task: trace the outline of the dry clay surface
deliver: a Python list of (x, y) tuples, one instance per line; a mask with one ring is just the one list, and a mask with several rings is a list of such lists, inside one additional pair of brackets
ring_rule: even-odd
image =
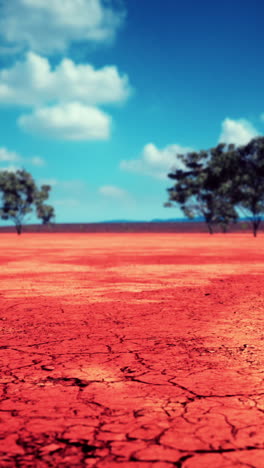
[(263, 320), (264, 238), (261, 234), (256, 240), (248, 234), (209, 235), (205, 234), (25, 234), (19, 237), (13, 234), (2, 234), (0, 238), (1, 252), (0, 264), (1, 304), (0, 320), (1, 342), (0, 467), (86, 467), (199, 468), (264, 467), (264, 356), (263, 352), (264, 334)]

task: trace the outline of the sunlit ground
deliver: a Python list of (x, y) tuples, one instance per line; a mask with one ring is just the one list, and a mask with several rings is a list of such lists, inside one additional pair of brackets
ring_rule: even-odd
[(231, 234), (210, 236), (206, 234), (153, 234), (138, 234), (1, 234), (0, 276), (1, 280), (1, 384), (3, 393), (0, 408), (1, 417), (0, 466), (55, 467), (93, 466), (104, 467), (126, 466), (137, 467), (229, 468), (235, 466), (264, 467), (263, 313), (264, 255), (263, 233), (256, 240), (249, 234)]

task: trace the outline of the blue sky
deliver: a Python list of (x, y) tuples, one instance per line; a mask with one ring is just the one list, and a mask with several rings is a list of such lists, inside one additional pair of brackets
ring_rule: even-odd
[(178, 208), (167, 209), (162, 206), (166, 199), (166, 189), (172, 184), (166, 176), (171, 167), (177, 166), (177, 154), (193, 149), (197, 150), (210, 148), (220, 141), (242, 145), (255, 136), (264, 134), (263, 42), (262, 23), (264, 8), (262, 0), (203, 1), (149, 0), (4, 0), (0, 7), (0, 110), (1, 125), (0, 154), (0, 169), (24, 167), (31, 172), (39, 184), (49, 182), (52, 186), (50, 201), (56, 208), (56, 222), (92, 222), (115, 219), (148, 220), (155, 218), (170, 218), (183, 216)]

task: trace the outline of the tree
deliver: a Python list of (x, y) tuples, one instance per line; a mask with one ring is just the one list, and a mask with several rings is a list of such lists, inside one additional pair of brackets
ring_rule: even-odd
[(236, 210), (234, 196), (234, 192), (237, 186), (236, 173), (236, 161), (234, 160), (233, 153), (236, 147), (232, 144), (227, 145), (223, 144), (220, 144), (215, 147), (210, 149), (206, 168), (207, 175), (206, 182), (206, 186), (209, 190), (212, 196), (212, 210), (214, 223), (220, 225), (223, 232), (227, 232), (227, 228), (230, 223), (236, 223), (238, 219), (238, 214)]
[(44, 201), (48, 199), (51, 188), (49, 185), (42, 185), (40, 190), (36, 192), (35, 206), (36, 204), (36, 213), (38, 218), (42, 220), (42, 224), (49, 224), (55, 217), (55, 213), (54, 209), (51, 205), (47, 205), (43, 203)]
[(203, 217), (211, 235), (213, 232), (213, 225), (220, 224), (223, 231), (226, 231), (228, 224), (237, 220), (237, 214), (231, 200), (229, 190), (229, 185), (222, 180), (223, 168), (219, 166), (226, 145), (217, 145), (219, 146), (207, 151), (193, 152), (178, 156), (185, 168), (176, 170), (168, 174), (168, 177), (176, 181), (173, 187), (168, 189), (169, 201), (164, 206), (173, 206), (173, 202), (178, 203), (185, 214), (190, 218), (194, 218), (199, 216)]
[(22, 230), (22, 226), (27, 216), (30, 215), (35, 208), (37, 216), (42, 219), (49, 220), (54, 216), (54, 209), (48, 205), (44, 205), (44, 201), (49, 197), (50, 186), (46, 185), (42, 185), (39, 189), (30, 173), (29, 173), (23, 169), (15, 172), (4, 171), (0, 171), (0, 217), (4, 220), (11, 220), (15, 225), (17, 233), (21, 234)]
[(43, 205), (37, 205), (37, 217), (42, 220), (42, 224), (48, 224), (54, 219), (55, 215), (54, 209), (52, 206), (48, 205)]
[(264, 137), (260, 137), (252, 140), (246, 145), (238, 147), (232, 153), (233, 163), (236, 167), (236, 173), (233, 178), (233, 201), (238, 206), (238, 210), (245, 216), (249, 217), (252, 225), (253, 235), (256, 237), (261, 223), (264, 212)]

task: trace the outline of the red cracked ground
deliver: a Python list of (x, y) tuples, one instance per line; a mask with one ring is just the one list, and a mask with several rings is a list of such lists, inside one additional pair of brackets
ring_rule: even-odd
[(1, 467), (153, 467), (203, 468), (264, 467), (263, 311), (264, 246), (262, 233), (256, 240), (248, 234), (207, 235), (203, 234), (25, 234), (20, 237), (10, 234), (1, 234), (0, 279), (1, 283), (0, 346), (2, 395), (0, 409), (1, 424), (0, 459)]

